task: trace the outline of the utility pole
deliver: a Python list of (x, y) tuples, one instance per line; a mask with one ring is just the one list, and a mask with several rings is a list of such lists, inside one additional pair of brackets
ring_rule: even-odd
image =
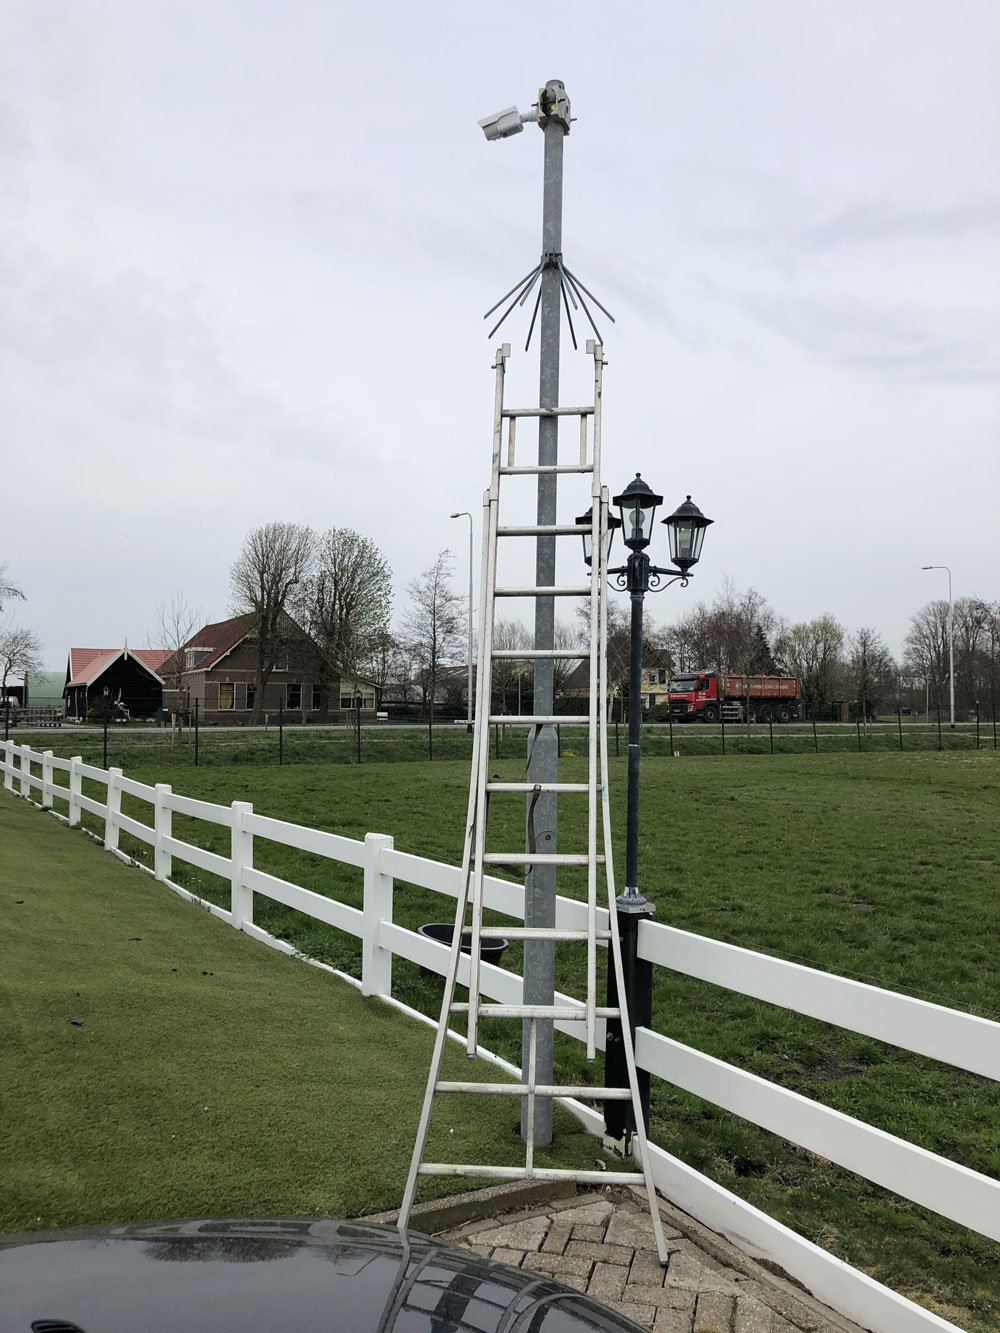
[[(558, 266), (562, 250), (563, 176), (564, 139), (570, 128), (570, 104), (562, 81), (549, 80), (540, 96), (539, 120), (544, 136), (544, 161), (539, 379), (539, 408), (558, 409), (559, 400), (561, 311), (561, 280)], [(527, 940), (524, 947), (524, 1004), (553, 1005), (555, 988), (555, 946), (552, 941)], [(555, 927), (556, 869), (552, 864), (529, 866), (525, 881), (525, 925), (533, 927)], [(526, 849), (552, 853), (557, 850), (557, 796), (551, 792), (527, 798)], [(539, 783), (554, 783), (558, 777), (558, 747), (555, 727), (548, 725), (529, 735), (527, 780)], [(554, 714), (554, 660), (534, 659), (534, 714)], [(534, 649), (553, 649), (555, 636), (555, 598), (536, 598)], [(557, 473), (539, 473), (537, 496), (537, 524), (554, 525), (557, 520)], [(537, 1024), (536, 1079), (541, 1082), (553, 1083), (553, 1023), (548, 1021)], [(540, 467), (555, 466), (558, 460), (558, 416), (539, 417), (538, 463)], [(539, 535), (536, 548), (535, 586), (555, 585), (556, 538)], [(534, 1121), (534, 1146), (548, 1145), (552, 1138), (552, 1102), (538, 1101)], [(527, 1082), (530, 1022), (524, 1022), (521, 1071)], [(522, 1103), (522, 1139), (527, 1135), (527, 1108)]]
[[(563, 146), (571, 125), (570, 104), (563, 82), (550, 79), (540, 91), (537, 104), (526, 114), (512, 106), (479, 122), (487, 140), (496, 141), (520, 133), (526, 123), (536, 122), (544, 134), (544, 168), (541, 260), (486, 315), (487, 319), (509, 301), (489, 336), (495, 333), (517, 306), (523, 306), (537, 285), (538, 291), (524, 350), (528, 348), (537, 321), (540, 329), (537, 526), (556, 525), (561, 303), (574, 348), (578, 346), (570, 307), (583, 312), (599, 345), (603, 341), (588, 304), (588, 299), (613, 322), (611, 314), (562, 262)], [(525, 940), (523, 1003), (551, 1007), (555, 989), (555, 951), (553, 941)], [(525, 876), (525, 925), (539, 930), (555, 926), (556, 871), (552, 863), (530, 865)], [(526, 852), (553, 854), (557, 851), (557, 799), (554, 792), (534, 791), (528, 798), (526, 816)], [(558, 776), (558, 731), (552, 723), (537, 723), (528, 739), (527, 779), (534, 784), (553, 784)], [(554, 664), (551, 656), (534, 657), (533, 716), (554, 717)], [(555, 637), (555, 598), (542, 594), (535, 597), (534, 651), (551, 654)], [(553, 1020), (538, 1019), (536, 1024), (536, 1083), (553, 1083)], [(556, 542), (554, 535), (536, 535), (535, 588), (555, 587)], [(533, 1145), (546, 1146), (552, 1139), (551, 1099), (535, 1098)], [(522, 1072), (527, 1083), (531, 1020), (524, 1021)], [(527, 1137), (528, 1112), (522, 1107), (522, 1137)]]

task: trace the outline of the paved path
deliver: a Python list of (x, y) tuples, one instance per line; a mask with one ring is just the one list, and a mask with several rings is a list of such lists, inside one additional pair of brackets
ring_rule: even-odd
[(861, 1333), (857, 1325), (825, 1308), (789, 1281), (776, 1277), (717, 1236), (665, 1205), (661, 1208), (671, 1261), (665, 1274), (659, 1265), (648, 1214), (630, 1189), (611, 1189), (481, 1218), (440, 1234), (505, 1264), (549, 1274), (605, 1303), (653, 1333)]

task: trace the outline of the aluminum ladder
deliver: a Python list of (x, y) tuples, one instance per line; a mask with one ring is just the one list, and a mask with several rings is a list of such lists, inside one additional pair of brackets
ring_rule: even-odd
[[(660, 1261), (665, 1268), (667, 1255), (652, 1177), (627, 1011), (615, 903), (607, 771), (606, 683), (608, 493), (600, 479), (603, 348), (592, 339), (586, 345), (595, 369), (593, 405), (552, 409), (504, 407), (504, 380), (511, 345), (504, 343), (495, 354), (496, 383), (491, 482), (484, 501), (477, 692), (469, 802), (454, 933), (435, 1043), (398, 1226), (406, 1231), (419, 1176), (442, 1175), (488, 1179), (571, 1180), (592, 1185), (627, 1184), (645, 1187)], [(545, 536), (580, 538), (586, 530), (574, 521), (543, 525), (503, 525), (499, 513), (502, 478), (548, 473), (588, 475), (591, 479), (591, 564), (587, 584), (521, 587), (497, 586), (498, 540)], [(579, 1170), (536, 1167), (533, 1140), (535, 1104), (538, 1097), (631, 1101), (640, 1170)], [(527, 1099), (524, 1166), (430, 1162), (423, 1159), (436, 1094), (474, 1094)], [(556, 945), (586, 945), (587, 994), (583, 1002), (560, 995), (552, 1006), (484, 1002), (481, 987), (480, 941), (493, 939), (553, 941)], [(482, 923), (484, 879), (491, 866), (543, 864), (587, 867), (587, 928), (486, 927)], [(486, 850), (489, 798), (500, 793), (536, 794), (543, 791), (586, 798), (587, 851), (581, 854)], [(587, 727), (588, 770), (586, 783), (498, 781), (489, 775), (490, 726), (497, 724), (530, 728), (561, 724)], [(498, 660), (584, 659), (589, 665), (589, 710), (580, 716), (491, 714), (493, 664)], [(584, 1023), (587, 1064), (595, 1063), (598, 1019), (619, 1018), (628, 1072), (628, 1088), (537, 1083), (535, 1070), (538, 1022)], [(585, 649), (493, 649), (493, 631), (497, 598), (562, 597), (589, 599), (589, 643)], [(527, 1082), (502, 1083), (442, 1080), (441, 1071), (452, 1015), (467, 1016), (466, 1055), (476, 1058), (480, 1017), (512, 1019), (528, 1023)], [(518, 419), (556, 415), (579, 418), (579, 457), (571, 463), (517, 465), (516, 436)], [(597, 950), (600, 944), (609, 948), (621, 1008), (598, 1004)], [(609, 928), (598, 928), (598, 871), (604, 866)], [(454, 1000), (460, 971), (468, 973), (468, 1002)], [(461, 952), (462, 933), (471, 929), (471, 954)]]

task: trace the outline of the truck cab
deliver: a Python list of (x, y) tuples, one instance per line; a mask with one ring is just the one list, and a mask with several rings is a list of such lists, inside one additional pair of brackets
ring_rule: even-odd
[(700, 719), (708, 713), (706, 720), (717, 721), (719, 716), (717, 680), (714, 672), (678, 674), (671, 678), (668, 688), (668, 705), (671, 718), (677, 721), (692, 721)]

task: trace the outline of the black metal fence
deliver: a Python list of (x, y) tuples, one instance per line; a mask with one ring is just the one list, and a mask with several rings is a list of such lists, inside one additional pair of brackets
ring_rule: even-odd
[[(283, 715), (262, 727), (201, 725), (196, 713), (190, 724), (179, 729), (151, 724), (119, 724), (109, 721), (93, 726), (71, 724), (38, 731), (17, 727), (7, 732), (18, 741), (66, 758), (76, 755), (102, 767), (161, 769), (186, 766), (279, 765), (309, 762), (350, 764), (437, 759), (470, 761), (472, 739), (464, 720), (425, 724), (307, 725), (287, 723)], [(642, 734), (643, 754), (650, 757), (859, 753), (998, 749), (997, 715), (993, 710), (988, 718), (979, 715), (952, 728), (940, 714), (916, 719), (902, 714), (872, 722), (716, 723), (646, 722)], [(490, 730), (490, 755), (499, 759), (524, 759), (526, 743), (525, 728), (495, 724)], [(580, 726), (557, 726), (560, 754), (565, 758), (586, 757), (586, 730)], [(609, 725), (609, 749), (614, 756), (625, 754), (627, 727), (616, 721)]]

